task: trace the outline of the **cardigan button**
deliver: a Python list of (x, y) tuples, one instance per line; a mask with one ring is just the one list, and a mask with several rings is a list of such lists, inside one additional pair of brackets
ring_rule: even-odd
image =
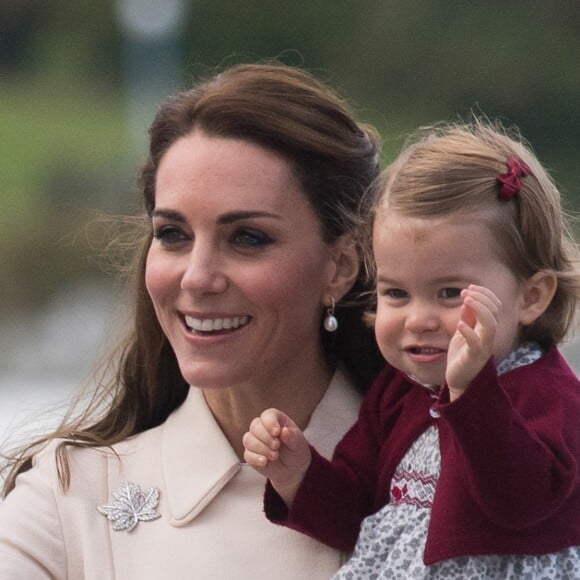
[(429, 414), (433, 419), (437, 419), (441, 417), (441, 415), (434, 407), (430, 407), (429, 410)]

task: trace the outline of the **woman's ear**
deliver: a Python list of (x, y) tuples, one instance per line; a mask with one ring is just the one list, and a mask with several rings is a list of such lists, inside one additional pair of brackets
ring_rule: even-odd
[(553, 272), (547, 271), (538, 271), (523, 283), (523, 301), (520, 313), (520, 323), (524, 326), (528, 326), (534, 323), (548, 308), (553, 298), (557, 288), (557, 277)]
[(342, 234), (329, 248), (332, 267), (330, 271), (326, 289), (325, 296), (331, 296), (337, 303), (351, 289), (356, 280), (361, 266), (361, 262), (356, 245), (351, 234)]

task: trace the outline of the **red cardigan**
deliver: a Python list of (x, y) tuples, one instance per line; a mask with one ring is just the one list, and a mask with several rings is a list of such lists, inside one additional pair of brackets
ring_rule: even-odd
[[(446, 390), (436, 402), (427, 389), (412, 382), (403, 374), (388, 367), (378, 377), (363, 401), (359, 419), (337, 447), (332, 462), (328, 462), (313, 449), (313, 460), (290, 511), (268, 483), (265, 498), (265, 512), (270, 520), (314, 537), (331, 546), (348, 551), (353, 549), (363, 519), (388, 503), (391, 479), (397, 466), (413, 442), (433, 423), (438, 427), (441, 453), (441, 471), (434, 498), (424, 557), (426, 564), (458, 556), (493, 554), (545, 554), (580, 544), (580, 382), (555, 347), (536, 362), (513, 370), (498, 377), (491, 359), (462, 397), (450, 404)], [(432, 406), (441, 415), (432, 419), (429, 411)]]

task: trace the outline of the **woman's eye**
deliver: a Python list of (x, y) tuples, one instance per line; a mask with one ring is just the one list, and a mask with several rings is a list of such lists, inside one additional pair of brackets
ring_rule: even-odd
[(269, 244), (273, 241), (271, 237), (261, 231), (249, 229), (237, 230), (232, 236), (231, 240), (234, 245), (248, 248), (261, 247)]
[(443, 288), (440, 293), (441, 297), (445, 299), (456, 299), (460, 297), (462, 289), (460, 288), (450, 287), (448, 288)]
[(168, 245), (180, 243), (189, 240), (188, 236), (179, 229), (173, 226), (165, 226), (158, 228), (154, 228), (153, 237), (164, 245)]

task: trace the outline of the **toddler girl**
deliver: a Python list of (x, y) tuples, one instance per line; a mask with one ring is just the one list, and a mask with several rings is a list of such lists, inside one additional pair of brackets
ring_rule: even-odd
[(377, 341), (388, 365), (374, 383), (362, 404), (359, 420), (340, 443), (330, 463), (311, 448), (292, 419), (272, 408), (253, 421), (244, 439), (246, 461), (270, 478), (264, 502), (268, 518), (354, 554), (335, 578), (580, 578), (580, 382), (556, 347), (573, 326), (580, 289), (577, 246), (572, 242), (556, 187), (528, 147), (499, 126), (476, 118), (472, 123), (430, 127), (408, 146), (385, 172), (378, 190), (372, 233), (377, 299), (374, 322)]

